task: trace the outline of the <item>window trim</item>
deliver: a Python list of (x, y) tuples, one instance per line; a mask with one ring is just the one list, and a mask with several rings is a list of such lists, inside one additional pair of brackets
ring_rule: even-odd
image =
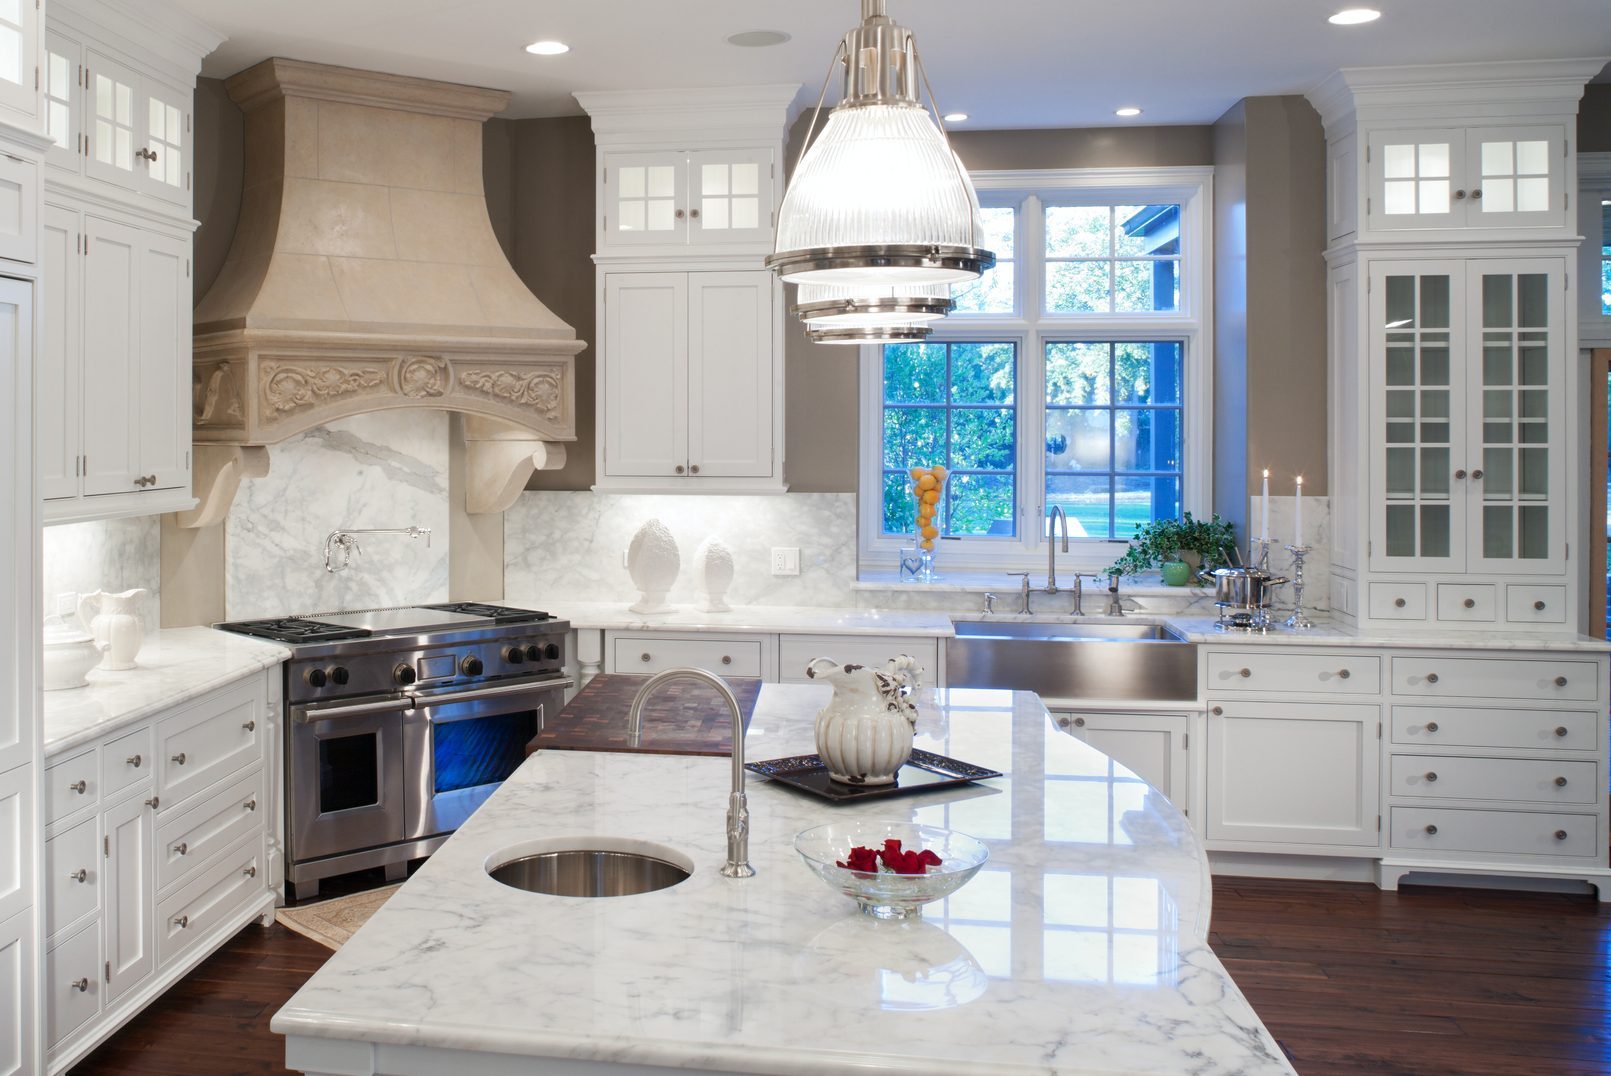
[[(1046, 205), (1175, 202), (1181, 206), (1180, 310), (1168, 312), (1031, 315), (1040, 305), (1044, 274), (1040, 213), (1019, 213), (1014, 240), (1014, 314), (952, 314), (934, 334), (940, 341), (1015, 341), (1018, 355), (1016, 409), (1017, 536), (1013, 539), (976, 537), (944, 540), (937, 549), (939, 571), (1035, 569), (1046, 557), (1046, 540), (1032, 519), (1044, 516), (1044, 452), (1031, 452), (1042, 445), (1044, 426), (1044, 346), (1048, 342), (1180, 340), (1184, 345), (1182, 479), (1182, 509), (1205, 517), (1211, 512), (1214, 379), (1212, 277), (1213, 249), (1212, 166), (977, 172), (971, 174), (983, 205), (1021, 204), (1031, 197)], [(894, 570), (899, 548), (911, 538), (882, 536), (882, 347), (869, 344), (858, 349), (861, 397), (858, 510), (858, 562), (862, 573)], [(1111, 563), (1128, 543), (1121, 539), (1072, 540), (1069, 553), (1059, 555), (1069, 571), (1097, 572)]]

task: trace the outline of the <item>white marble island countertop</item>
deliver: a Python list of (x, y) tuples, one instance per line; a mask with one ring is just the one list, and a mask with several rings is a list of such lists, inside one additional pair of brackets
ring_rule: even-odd
[(89, 672), (87, 686), (43, 693), (42, 718), (44, 752), (54, 756), (119, 727), (173, 706), (256, 671), (277, 665), (290, 657), (290, 649), (268, 641), (204, 627), (162, 629), (147, 636), (137, 656), (134, 670)]
[[(1056, 730), (1033, 694), (959, 689), (921, 698), (920, 747), (1005, 771), (1007, 777), (923, 795), (837, 807), (750, 776), (752, 879), (720, 878), (729, 765), (726, 759), (553, 751), (535, 754), (273, 1018), (293, 1068), (327, 1073), (632, 1072), (679, 1070), (756, 1073), (1291, 1073), (1280, 1051), (1206, 943), (1211, 885), (1205, 857), (1180, 812), (1098, 751)], [(992, 856), (978, 877), (918, 921), (874, 922), (812, 875), (791, 847), (795, 833), (823, 822), (859, 818), (919, 821), (959, 829), (987, 842)], [(535, 895), (502, 886), (484, 873), (488, 859), (531, 840), (580, 835), (661, 842), (693, 859), (695, 873), (679, 886), (639, 896), (592, 900)], [(811, 751), (813, 716), (829, 696), (826, 686), (765, 686), (746, 739), (751, 759)]]

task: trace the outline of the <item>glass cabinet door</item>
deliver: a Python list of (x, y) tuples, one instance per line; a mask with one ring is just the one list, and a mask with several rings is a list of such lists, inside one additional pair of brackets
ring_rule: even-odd
[(634, 154), (614, 153), (606, 155), (602, 201), (604, 241), (609, 244), (644, 246), (685, 244), (689, 233), (686, 155), (678, 151), (659, 154)]
[(1480, 337), (1476, 353), (1471, 398), (1472, 450), (1467, 453), (1473, 499), (1471, 570), (1558, 573), (1564, 566), (1562, 495), (1564, 488), (1564, 411), (1559, 308), (1564, 294), (1561, 266), (1547, 261), (1474, 264), (1468, 280), (1468, 297)]
[(1482, 128), (1470, 132), (1466, 155), (1471, 189), (1467, 223), (1472, 228), (1562, 226), (1567, 223), (1563, 170), (1566, 160), (1566, 132), (1559, 126), (1535, 126), (1518, 128)]
[(46, 64), (43, 85), (45, 117), (45, 132), (51, 143), (47, 150), (47, 161), (74, 172), (80, 171), (82, 161), (81, 140), (82, 49), (79, 44), (53, 30), (46, 33)]
[(1424, 268), (1408, 266), (1376, 271), (1371, 292), (1373, 351), (1376, 366), (1371, 421), (1376, 481), (1371, 567), (1387, 571), (1459, 570), (1464, 554), (1464, 474), (1457, 453), (1465, 438), (1464, 372), (1459, 362), (1464, 294), (1457, 271), (1435, 264)]
[(1410, 130), (1373, 133), (1368, 147), (1370, 184), (1368, 216), (1373, 229), (1420, 229), (1458, 227), (1465, 225), (1466, 184), (1463, 179), (1465, 134), (1457, 130)]
[(28, 0), (0, 0), (0, 105), (30, 116), (37, 114), (38, 45), (39, 9), (35, 3)]
[(772, 180), (773, 161), (770, 149), (741, 149), (692, 152), (689, 159), (690, 215), (690, 243), (720, 244), (769, 239), (773, 229)]

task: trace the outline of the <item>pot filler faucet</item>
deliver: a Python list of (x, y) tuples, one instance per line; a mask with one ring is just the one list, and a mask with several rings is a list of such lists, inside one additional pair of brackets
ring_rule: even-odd
[[(335, 573), (349, 568), (353, 554), (362, 554), (356, 534), (393, 533), (404, 534), (413, 539), (425, 537), (427, 549), (430, 545), (431, 527), (410, 526), (402, 528), (338, 528), (328, 535), (324, 543), (325, 570), (329, 573)], [(340, 553), (340, 562), (336, 564), (336, 556), (338, 549)]]
[(718, 692), (731, 714), (731, 776), (732, 780), (725, 825), (728, 858), (719, 873), (726, 878), (744, 878), (753, 876), (755, 871), (748, 861), (749, 817), (744, 782), (744, 725), (741, 707), (731, 689), (723, 679), (705, 670), (689, 667), (679, 667), (663, 671), (651, 677), (637, 692), (630, 706), (628, 717), (628, 743), (634, 747), (639, 745), (642, 720), (642, 709), (647, 698), (664, 685), (677, 680), (690, 680), (708, 685)]

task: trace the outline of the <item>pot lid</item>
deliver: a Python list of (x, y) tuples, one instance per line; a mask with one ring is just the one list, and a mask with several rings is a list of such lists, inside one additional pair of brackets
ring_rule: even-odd
[(93, 636), (77, 625), (64, 621), (47, 621), (43, 627), (42, 639), (46, 646), (59, 646), (93, 641)]

